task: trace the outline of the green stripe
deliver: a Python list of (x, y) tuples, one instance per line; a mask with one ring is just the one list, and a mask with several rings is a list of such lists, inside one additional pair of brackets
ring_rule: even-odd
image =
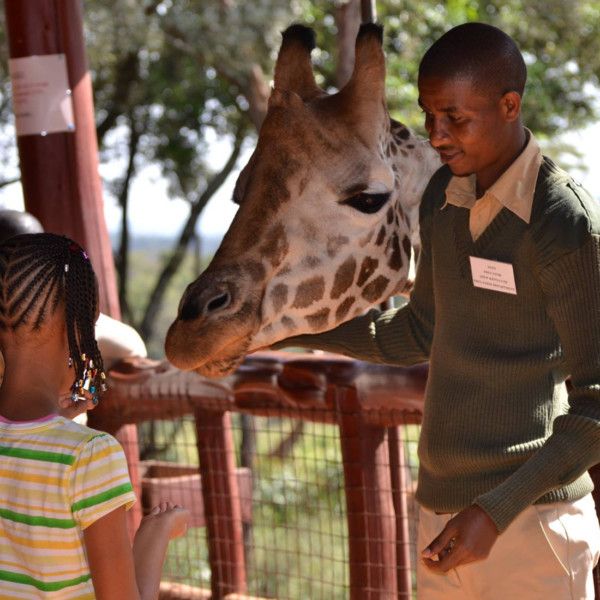
[(131, 483), (129, 482), (113, 488), (112, 488), (101, 493), (81, 500), (73, 504), (71, 508), (72, 512), (74, 512), (97, 505), (124, 494), (133, 490)]
[(73, 528), (77, 525), (73, 519), (65, 519), (51, 518), (40, 516), (35, 516), (19, 513), (6, 509), (0, 508), (0, 517), (14, 522), (37, 526), (43, 526), (52, 528), (67, 529)]
[(28, 449), (24, 449), (0, 446), (0, 455), (4, 456), (8, 456), (54, 463), (58, 463), (68, 465), (72, 465), (75, 460), (74, 456), (67, 454), (44, 451), (40, 451)]
[(84, 583), (90, 580), (92, 575), (88, 574), (72, 579), (53, 582), (44, 582), (27, 575), (1, 570), (0, 571), (0, 580), (2, 580), (14, 583), (28, 585), (32, 586), (43, 592), (50, 592), (57, 591)]

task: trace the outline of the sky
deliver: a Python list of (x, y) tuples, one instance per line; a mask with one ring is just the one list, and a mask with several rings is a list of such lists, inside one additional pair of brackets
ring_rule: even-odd
[[(133, 236), (156, 235), (167, 237), (175, 237), (180, 230), (188, 213), (188, 205), (183, 201), (169, 199), (166, 181), (161, 178), (158, 168), (151, 166), (141, 170), (132, 185), (130, 200), (130, 229)], [(229, 177), (205, 208), (199, 222), (199, 229), (201, 236), (220, 237), (227, 229), (235, 213), (237, 207), (231, 200), (233, 188), (240, 170), (250, 157), (251, 149), (242, 153), (237, 168)], [(600, 201), (600, 170), (598, 166), (597, 141), (600, 137), (600, 121), (582, 130), (565, 135), (564, 139), (578, 148), (583, 155), (583, 162), (588, 168), (583, 172), (571, 170), (571, 174), (596, 198)], [(0, 191), (0, 207), (22, 209), (23, 205), (21, 189), (19, 184), (14, 184)], [(109, 231), (114, 234), (119, 232), (121, 212), (116, 203), (109, 195), (105, 193), (105, 214)], [(210, 161), (212, 167), (216, 169), (227, 160), (229, 149), (227, 142), (213, 140)], [(101, 165), (101, 176), (109, 177), (118, 165)]]

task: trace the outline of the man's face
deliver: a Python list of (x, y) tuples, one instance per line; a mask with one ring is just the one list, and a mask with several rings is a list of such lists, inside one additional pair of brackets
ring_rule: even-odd
[(514, 152), (514, 148), (509, 149), (513, 129), (507, 127), (508, 123), (515, 119), (507, 118), (504, 96), (492, 96), (493, 92), (479, 91), (469, 79), (446, 79), (434, 77), (419, 78), (419, 103), (425, 114), (425, 127), (428, 133), (431, 145), (438, 151), (443, 162), (447, 164), (454, 175), (461, 176), (476, 174), (478, 182), (486, 187), (492, 184), (506, 166), (506, 154)]

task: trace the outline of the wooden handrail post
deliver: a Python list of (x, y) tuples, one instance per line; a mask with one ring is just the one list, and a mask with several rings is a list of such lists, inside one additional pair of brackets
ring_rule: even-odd
[(213, 600), (220, 600), (231, 593), (245, 593), (247, 589), (240, 498), (237, 478), (235, 470), (235, 461), (230, 412), (215, 412), (196, 407), (195, 414), (198, 452), (204, 505), (208, 536), (209, 559), (211, 570), (211, 587)]
[(345, 479), (345, 490), (347, 506), (350, 582), (350, 600), (377, 600), (397, 598), (396, 547), (396, 529), (389, 464), (389, 455), (387, 437), (387, 428), (368, 424), (364, 421), (355, 387), (335, 386), (335, 395)]

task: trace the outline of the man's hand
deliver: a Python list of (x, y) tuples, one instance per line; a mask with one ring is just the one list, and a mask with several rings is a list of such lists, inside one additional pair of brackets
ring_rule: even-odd
[[(494, 523), (484, 510), (476, 505), (472, 505), (460, 512), (450, 520), (442, 531), (421, 554), (424, 564), (433, 571), (446, 572), (461, 565), (476, 561), (485, 559), (488, 555), (499, 534)], [(435, 556), (439, 560), (433, 560)]]

